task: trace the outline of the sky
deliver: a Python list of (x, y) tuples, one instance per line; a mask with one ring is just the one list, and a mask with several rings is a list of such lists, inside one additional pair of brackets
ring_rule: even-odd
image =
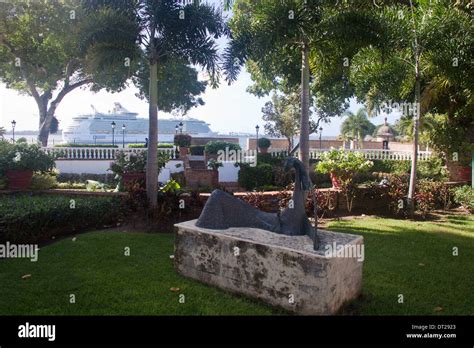
[[(202, 96), (205, 104), (189, 111), (187, 116), (203, 120), (210, 124), (212, 130), (219, 133), (238, 132), (255, 133), (255, 125), (263, 126), (261, 109), (270, 98), (268, 97), (259, 98), (247, 93), (246, 89), (252, 82), (248, 73), (243, 72), (233, 84), (229, 86), (224, 82), (216, 89), (208, 88)], [(106, 112), (112, 109), (114, 102), (119, 102), (130, 111), (138, 112), (140, 117), (148, 117), (148, 104), (135, 96), (137, 89), (132, 85), (121, 93), (108, 93), (104, 91), (94, 93), (86, 89), (78, 89), (68, 94), (59, 105), (56, 114), (60, 122), (60, 130), (75, 116), (79, 114), (92, 112), (91, 104), (100, 111)], [(39, 119), (37, 107), (33, 97), (21, 95), (15, 90), (7, 89), (4, 84), (0, 84), (0, 125), (9, 130), (13, 119), (17, 122), (16, 130), (37, 130)], [(323, 136), (337, 136), (344, 117), (334, 117), (329, 124), (323, 124)], [(371, 123), (378, 124), (383, 123), (384, 116), (379, 116), (371, 119)], [(352, 100), (349, 110), (355, 112), (361, 105)], [(173, 115), (159, 111), (159, 118), (171, 118)], [(389, 122), (393, 123), (394, 119), (389, 118)]]
[[(208, 87), (201, 97), (206, 104), (188, 111), (187, 116), (203, 120), (210, 124), (211, 130), (221, 133), (236, 132), (254, 133), (257, 124), (263, 129), (262, 113), (261, 109), (270, 97), (258, 98), (246, 92), (246, 88), (252, 84), (249, 73), (243, 71), (235, 82), (230, 86), (223, 80), (218, 89)], [(119, 93), (108, 93), (104, 91), (93, 93), (86, 88), (73, 90), (64, 98), (57, 109), (56, 116), (60, 122), (59, 129), (63, 128), (70, 122), (71, 118), (80, 114), (92, 113), (91, 104), (101, 112), (106, 112), (112, 109), (114, 102), (119, 102), (128, 110), (139, 113), (139, 117), (148, 117), (148, 107), (146, 100), (142, 100), (136, 97), (137, 89), (133, 85)], [(8, 89), (0, 82), (0, 125), (10, 131), (12, 119), (16, 121), (16, 130), (37, 130), (39, 121), (38, 110), (33, 97), (19, 94), (17, 91)], [(343, 117), (334, 117), (329, 124), (323, 124), (323, 136), (338, 136)], [(351, 99), (349, 111), (355, 112), (362, 106)], [(383, 123), (384, 116), (382, 115), (371, 119), (371, 122), (377, 125)], [(169, 118), (173, 116), (160, 111), (158, 118)], [(225, 48), (226, 40), (219, 40), (219, 49)], [(393, 123), (397, 117), (389, 115), (389, 123)], [(210, 0), (216, 2), (221, 0)]]

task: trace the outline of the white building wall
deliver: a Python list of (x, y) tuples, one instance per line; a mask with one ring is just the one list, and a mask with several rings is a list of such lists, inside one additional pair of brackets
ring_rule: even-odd
[[(108, 170), (113, 161), (103, 160), (56, 160), (56, 167), (60, 173), (81, 174), (111, 174), (112, 172)], [(223, 167), (218, 168), (219, 174), (219, 182), (237, 182), (238, 178), (239, 168), (234, 166), (234, 162), (223, 162)], [(177, 160), (170, 160), (161, 171), (158, 178), (158, 181), (163, 182), (170, 180), (172, 173), (183, 172), (184, 168), (183, 161)]]
[(85, 173), (90, 174), (111, 174), (112, 172), (107, 170), (111, 167), (110, 166), (113, 161), (101, 160), (56, 160), (56, 167), (60, 173), (79, 174)]
[[(105, 160), (56, 160), (56, 167), (60, 173), (83, 174), (81, 173), (92, 174), (111, 174), (112, 172), (107, 170), (111, 167), (110, 166), (113, 161)], [(166, 165), (161, 172), (167, 172), (168, 176), (172, 173), (181, 172), (184, 170), (183, 161), (177, 160), (170, 160)]]

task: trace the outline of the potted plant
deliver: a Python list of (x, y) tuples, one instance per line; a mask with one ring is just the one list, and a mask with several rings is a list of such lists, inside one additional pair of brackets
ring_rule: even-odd
[(46, 154), (38, 145), (29, 145), (23, 142), (14, 144), (10, 144), (1, 140), (0, 145), (0, 176), (4, 174), (7, 179), (9, 184), (9, 188), (13, 190), (24, 190), (29, 188), (34, 172), (46, 173), (51, 171), (55, 166), (55, 160), (54, 156)]
[(111, 164), (110, 169), (116, 176), (116, 179), (120, 179), (123, 188), (137, 182), (140, 183), (140, 186), (145, 187), (146, 181), (146, 158), (147, 154), (145, 150), (137, 153), (131, 153), (127, 154), (123, 151), (119, 151), (116, 156), (116, 160)]
[(189, 134), (185, 134), (179, 133), (181, 134), (176, 134), (174, 137), (174, 144), (179, 147), (180, 157), (186, 156), (188, 153), (189, 146), (191, 145), (191, 137)]
[(361, 153), (353, 152), (347, 152), (342, 149), (339, 150), (333, 149), (331, 151), (323, 153), (316, 167), (316, 172), (321, 173), (329, 173), (332, 183), (334, 189), (341, 189), (344, 183), (352, 180), (353, 175), (357, 173), (366, 171), (373, 166), (373, 162), (365, 160), (365, 159)]
[[(146, 185), (146, 174), (147, 152), (146, 150), (135, 153), (134, 152), (126, 154), (124, 151), (119, 151), (116, 156), (116, 160), (111, 164), (110, 169), (115, 175), (116, 179), (120, 179), (119, 189), (138, 183), (143, 189)], [(169, 158), (165, 152), (158, 151), (158, 166), (159, 172), (165, 165)]]
[(271, 146), (271, 142), (268, 138), (264, 137), (258, 139), (257, 145), (258, 145), (260, 153), (265, 154), (268, 152), (268, 148)]

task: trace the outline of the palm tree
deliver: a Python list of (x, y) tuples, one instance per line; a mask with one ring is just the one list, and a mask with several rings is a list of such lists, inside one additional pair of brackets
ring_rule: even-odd
[[(438, 121), (436, 119), (435, 115), (431, 114), (426, 114), (419, 122), (419, 142), (428, 146), (430, 145), (431, 141), (430, 137), (436, 127), (439, 127)], [(414, 134), (414, 119), (404, 116), (398, 120), (396, 124), (396, 128), (400, 135), (409, 140), (413, 142)]]
[(0, 137), (3, 141), (4, 139), (4, 137), (6, 133), (6, 129), (4, 127), (0, 127)]
[(472, 80), (471, 65), (472, 37), (464, 34), (473, 26), (467, 3), (462, 1), (455, 4), (442, 1), (430, 2), (409, 0), (402, 4), (384, 7), (378, 13), (381, 27), (379, 44), (360, 51), (351, 62), (351, 79), (358, 98), (371, 101), (365, 105), (371, 110), (375, 104), (384, 104), (385, 101), (394, 100), (398, 103), (406, 103), (411, 105), (409, 117), (413, 118), (413, 141), (409, 187), (407, 195), (407, 202), (410, 215), (414, 215), (414, 200), (417, 177), (417, 158), (419, 135), (419, 126), (427, 112), (445, 112), (453, 116), (457, 113), (470, 119), (472, 115), (467, 105), (472, 104)]
[[(242, 66), (246, 64), (254, 81), (258, 86), (250, 90), (254, 93), (261, 96), (272, 90), (281, 89), (285, 92), (299, 85), (301, 93), (300, 98), (301, 105), (299, 150), (299, 157), (308, 171), (309, 163), (310, 107), (312, 97), (310, 93), (310, 82), (327, 78), (327, 72), (321, 73), (329, 61), (340, 69), (342, 57), (351, 57), (354, 47), (367, 44), (371, 28), (368, 20), (362, 20), (362, 8), (369, 8), (366, 1), (357, 1), (357, 6), (345, 2), (314, 0), (310, 1), (290, 0), (278, 0), (242, 1), (226, 1), (227, 4), (234, 2), (234, 16), (230, 23), (232, 39), (225, 53), (225, 67), (228, 81), (235, 80)], [(340, 83), (344, 79), (339, 78), (332, 86)]]
[(348, 116), (344, 121), (341, 126), (340, 132), (344, 139), (350, 139), (358, 141), (358, 146), (361, 147), (363, 139), (367, 135), (372, 135), (376, 126), (370, 122), (368, 118), (367, 112), (364, 108), (360, 108), (356, 114), (349, 111), (345, 112), (344, 116)]
[[(234, 36), (226, 52), (226, 69), (229, 81), (235, 80), (241, 65), (245, 60), (264, 61), (270, 65), (270, 61), (275, 53), (282, 54), (280, 61), (288, 60), (288, 54), (295, 58), (294, 52), (299, 52), (301, 73), (300, 79), (301, 93), (301, 104), (299, 154), (300, 159), (308, 171), (309, 165), (309, 119), (310, 97), (309, 86), (310, 74), (309, 59), (311, 39), (320, 29), (318, 25), (321, 21), (320, 11), (321, 1), (303, 2), (263, 0), (263, 1), (246, 3), (242, 2), (241, 13), (235, 16), (233, 32)], [(236, 2), (235, 8), (239, 7), (240, 3)], [(285, 63), (291, 65), (293, 61)]]
[(124, 1), (106, 0), (82, 0), (90, 19), (84, 30), (83, 46), (93, 58), (95, 70), (112, 65), (123, 66), (124, 61), (129, 62), (131, 71), (135, 69), (149, 71), (149, 87), (148, 91), (149, 111), (149, 141), (146, 174), (148, 200), (151, 208), (157, 205), (157, 188), (158, 166), (157, 160), (158, 116), (158, 85), (157, 76), (159, 67), (171, 61), (181, 61), (187, 64), (200, 66), (207, 71), (212, 87), (217, 86), (219, 72), (216, 39), (225, 34), (226, 27), (220, 11), (212, 6), (200, 1), (191, 3), (183, 1), (173, 0), (150, 1), (144, 0)]

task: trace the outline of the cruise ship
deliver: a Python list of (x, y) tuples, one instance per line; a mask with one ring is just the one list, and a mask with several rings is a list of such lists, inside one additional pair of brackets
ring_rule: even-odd
[[(72, 118), (71, 124), (63, 130), (62, 137), (64, 142), (68, 143), (91, 144), (108, 144), (112, 143), (114, 137), (115, 144), (143, 143), (148, 136), (148, 118), (139, 118), (137, 113), (130, 112), (119, 103), (114, 103), (114, 107), (112, 111), (108, 113), (102, 113), (98, 111), (91, 105), (94, 113), (80, 115)], [(172, 143), (175, 134), (182, 131), (194, 137), (213, 137), (218, 134), (213, 132), (206, 122), (196, 119), (191, 118), (183, 119), (164, 119), (158, 118), (158, 141), (162, 143)], [(112, 130), (112, 122), (116, 124)]]

